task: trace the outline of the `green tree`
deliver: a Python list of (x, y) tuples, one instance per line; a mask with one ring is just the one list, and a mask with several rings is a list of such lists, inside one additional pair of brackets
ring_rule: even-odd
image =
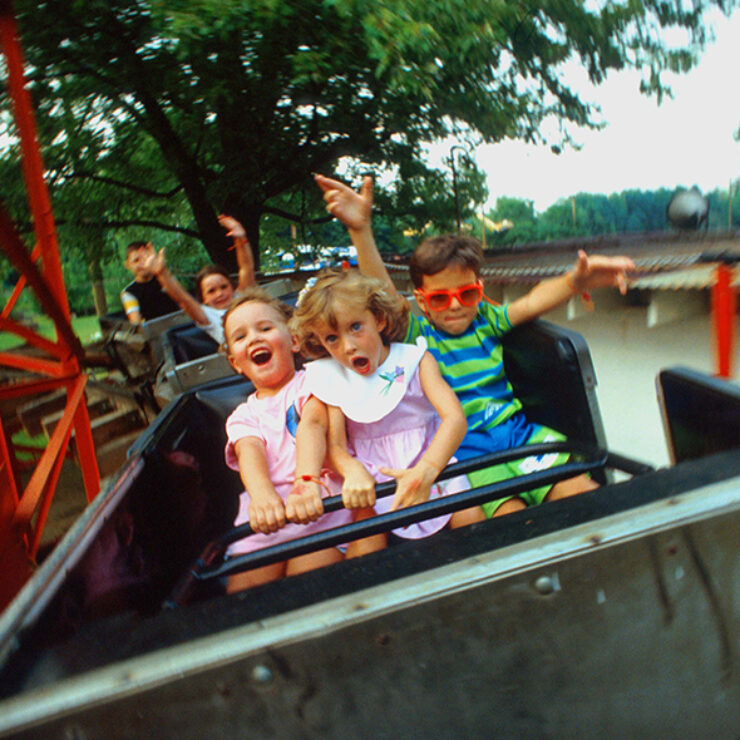
[(532, 201), (504, 196), (497, 199), (495, 208), (488, 213), (488, 218), (495, 223), (503, 223), (506, 219), (513, 224), (508, 230), (497, 234), (493, 234), (488, 237), (490, 244), (500, 246), (512, 244), (533, 242), (539, 238), (537, 220)]
[(730, 205), (730, 191), (718, 189), (711, 192), (707, 195), (710, 204), (709, 217), (709, 228), (720, 230), (736, 229), (740, 228), (740, 180), (732, 183), (731, 188), (732, 202)]
[[(322, 205), (309, 174), (317, 170), (331, 175), (349, 162), (358, 170), (394, 173), (394, 187), (377, 202), (416, 225), (439, 219), (437, 211), (451, 201), (450, 173), (432, 169), (425, 161), (425, 146), (452, 136), (467, 143), (515, 138), (540, 141), (540, 125), (551, 115), (563, 124), (560, 144), (569, 139), (569, 125), (597, 126), (597, 110), (577, 96), (558, 71), (562, 61), (577, 58), (597, 84), (609, 70), (630, 66), (643, 70), (643, 91), (663, 95), (662, 70), (686, 71), (706, 38), (701, 15), (708, 5), (730, 10), (735, 0), (696, 0), (691, 9), (661, 0), (611, 2), (596, 10), (577, 0), (504, 3), (497, 0), (384, 0), (170, 0), (17, 0), (16, 8), (42, 131), (60, 222), (95, 221), (102, 229), (155, 228), (201, 240), (211, 258), (233, 267), (233, 257), (215, 217), (223, 209), (243, 221), (259, 260), (260, 220), (269, 214), (304, 224), (319, 213)], [(458, 183), (464, 204), (480, 202), (480, 179), (473, 176), (474, 164)], [(667, 48), (659, 32), (666, 27), (687, 28), (689, 41), (685, 48)], [(85, 199), (66, 195), (88, 187)]]
[(571, 199), (560, 199), (540, 215), (537, 220), (539, 236), (540, 240), (549, 240), (560, 239), (572, 236), (576, 233), (576, 227), (573, 222), (573, 211)]

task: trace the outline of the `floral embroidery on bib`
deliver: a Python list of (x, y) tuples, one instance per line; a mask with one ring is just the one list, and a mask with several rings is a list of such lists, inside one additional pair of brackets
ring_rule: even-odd
[(397, 365), (393, 371), (383, 373), (379, 373), (379, 377), (386, 381), (386, 385), (381, 388), (380, 393), (385, 396), (391, 388), (394, 382), (404, 382), (405, 371), (403, 367)]

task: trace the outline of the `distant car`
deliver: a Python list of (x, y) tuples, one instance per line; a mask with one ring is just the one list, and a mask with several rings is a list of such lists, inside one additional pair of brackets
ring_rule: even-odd
[(342, 247), (326, 247), (320, 250), (320, 256), (328, 262), (330, 266), (338, 266), (345, 262), (352, 266), (357, 266), (357, 252), (354, 246), (346, 246)]

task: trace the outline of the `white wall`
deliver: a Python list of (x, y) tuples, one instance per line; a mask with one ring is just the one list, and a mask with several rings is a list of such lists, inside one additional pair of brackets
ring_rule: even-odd
[[(609, 447), (615, 451), (655, 465), (670, 464), (657, 402), (655, 379), (660, 369), (676, 365), (682, 365), (712, 374), (716, 372), (710, 314), (697, 315), (649, 329), (646, 324), (647, 308), (628, 306), (612, 297), (596, 294), (594, 313), (568, 321), (563, 308), (544, 317), (578, 332), (584, 336), (589, 346), (597, 377), (597, 393)], [(740, 344), (736, 337), (733, 381), (738, 382), (740, 367)]]

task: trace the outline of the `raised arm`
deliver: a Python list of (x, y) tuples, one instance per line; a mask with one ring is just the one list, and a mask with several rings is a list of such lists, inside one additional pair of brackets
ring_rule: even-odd
[(315, 397), (311, 397), (304, 406), (296, 432), (296, 462), (294, 486), (286, 502), (286, 516), (289, 521), (306, 524), (319, 518), (324, 512), (321, 493), (320, 474), (327, 450), (328, 418), (326, 406)]
[(340, 181), (317, 174), (315, 178), (317, 185), (321, 188), (328, 212), (342, 222), (347, 228), (352, 242), (358, 253), (358, 267), (363, 274), (377, 278), (388, 285), (396, 293), (396, 289), (378, 251), (372, 230), (373, 180), (368, 175), (364, 178), (360, 191), (356, 192)]
[(635, 269), (635, 264), (630, 258), (624, 257), (587, 256), (584, 250), (580, 250), (574, 267), (563, 275), (543, 281), (525, 295), (508, 305), (508, 318), (514, 326), (534, 319), (564, 303), (575, 294), (581, 294), (599, 287), (617, 286), (622, 294), (626, 293), (628, 280), (626, 273)]
[(270, 478), (269, 471), (264, 443), (256, 437), (247, 436), (235, 441), (234, 449), (238, 462), (241, 480), (250, 497), (249, 515), (249, 522), (253, 530), (268, 534), (285, 526), (286, 518), (282, 498), (277, 494)]
[(200, 304), (180, 283), (167, 267), (165, 260), (165, 250), (163, 247), (159, 252), (155, 252), (146, 260), (146, 266), (150, 273), (154, 275), (164, 290), (193, 320), (196, 324), (205, 325), (210, 323)]
[(465, 436), (467, 428), (467, 421), (457, 396), (441, 376), (437, 363), (433, 356), (427, 352), (423, 356), (419, 368), (419, 377), (423, 391), (441, 418), (441, 423), (429, 446), (420, 459), (413, 467), (403, 470), (380, 468), (381, 472), (397, 479), (397, 486), (391, 510), (407, 507), (428, 500), (431, 487), (437, 477), (445, 467)]
[(218, 218), (219, 222), (223, 228), (227, 229), (227, 236), (232, 237), (233, 243), (232, 248), (236, 250), (237, 261), (238, 265), (238, 284), (237, 289), (242, 290), (247, 287), (256, 285), (253, 254), (244, 229), (241, 223), (234, 218), (224, 214), (220, 214)]

